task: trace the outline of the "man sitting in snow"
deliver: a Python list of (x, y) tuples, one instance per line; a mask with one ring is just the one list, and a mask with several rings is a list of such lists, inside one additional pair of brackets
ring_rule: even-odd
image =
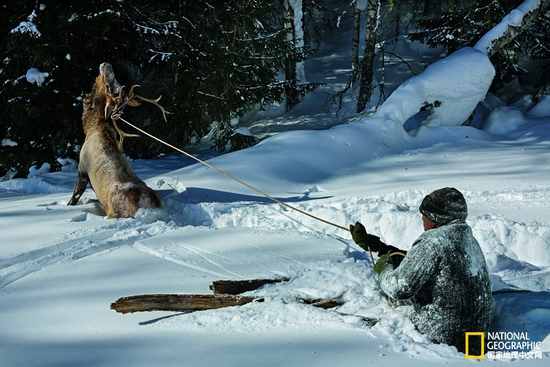
[[(361, 248), (377, 251), (380, 257), (374, 267), (379, 276), (381, 289), (394, 300), (412, 299), (415, 308), (410, 317), (418, 331), (429, 336), (432, 341), (455, 346), (461, 352), (465, 352), (465, 332), (487, 332), (492, 319), (494, 305), (488, 271), (483, 253), (469, 226), (465, 221), (467, 214), (467, 204), (462, 194), (454, 188), (444, 188), (435, 191), (424, 198), (419, 209), (421, 213), (425, 232), (413, 243), (412, 247), (400, 264), (394, 264), (389, 253), (399, 249), (384, 244), (377, 236), (368, 234), (362, 224), (358, 222), (350, 227), (353, 239)], [(474, 345), (477, 338), (470, 338), (470, 355), (477, 355), (480, 350), (480, 345)]]

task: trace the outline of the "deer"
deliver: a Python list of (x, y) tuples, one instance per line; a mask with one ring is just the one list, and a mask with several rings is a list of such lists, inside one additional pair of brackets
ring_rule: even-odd
[(112, 66), (108, 63), (102, 63), (99, 67), (99, 73), (92, 88), (91, 93), (86, 94), (83, 100), (83, 108), (82, 121), (85, 139), (80, 151), (80, 157), (74, 191), (67, 205), (76, 205), (89, 184), (103, 207), (108, 218), (133, 218), (140, 208), (152, 209), (161, 208), (163, 204), (159, 195), (139, 178), (131, 166), (123, 151), (123, 142), (125, 137), (138, 137), (134, 134), (127, 134), (118, 126), (117, 122), (124, 106), (137, 107), (143, 101), (152, 103), (161, 109), (165, 121), (167, 112), (159, 103), (160, 97), (156, 99), (150, 99), (142, 97), (134, 93), (135, 85), (126, 93), (115, 77)]

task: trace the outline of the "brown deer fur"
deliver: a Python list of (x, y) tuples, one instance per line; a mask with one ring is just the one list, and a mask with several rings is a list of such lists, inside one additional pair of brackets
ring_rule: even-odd
[(83, 101), (83, 127), (85, 135), (85, 140), (80, 153), (80, 159), (77, 178), (74, 191), (68, 205), (76, 205), (87, 186), (89, 182), (109, 218), (134, 217), (139, 208), (158, 208), (162, 206), (162, 201), (155, 191), (150, 188), (137, 176), (123, 152), (117, 136), (117, 132), (110, 117), (112, 112), (120, 103), (128, 100), (128, 96), (121, 93), (121, 87), (115, 78), (111, 65), (103, 62), (100, 66), (100, 73), (96, 80), (91, 93), (87, 94)]

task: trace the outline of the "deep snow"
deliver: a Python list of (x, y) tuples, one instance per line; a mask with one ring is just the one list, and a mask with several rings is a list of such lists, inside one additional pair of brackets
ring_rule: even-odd
[[(247, 365), (286, 366), (360, 366), (369, 364), (460, 365), (473, 363), (448, 345), (434, 345), (406, 318), (407, 306), (393, 308), (381, 292), (368, 255), (354, 244), (347, 232), (277, 205), (222, 175), (183, 156), (175, 155), (156, 160), (132, 162), (137, 174), (162, 195), (166, 208), (162, 211), (141, 211), (136, 219), (105, 219), (91, 189), (85, 192), (82, 205), (67, 207), (76, 177), (74, 165), (57, 174), (36, 170), (31, 178), (0, 182), (0, 366), (152, 366), (238, 366)], [(253, 117), (249, 127), (254, 134), (273, 135), (273, 122), (286, 121), (293, 131), (274, 135), (252, 148), (212, 158), (207, 162), (300, 209), (345, 227), (358, 220), (388, 243), (407, 249), (423, 229), (418, 207), (424, 195), (437, 188), (453, 185), (464, 193), (470, 210), (468, 221), (487, 259), (494, 291), (509, 289), (530, 291), (495, 295), (497, 308), (494, 332), (523, 332), (540, 345), (540, 357), (486, 359), (480, 363), (514, 363), (523, 366), (546, 366), (550, 352), (550, 107), (547, 99), (524, 114), (519, 106), (504, 106), (487, 98), (483, 104), (490, 122), (483, 130), (458, 126), (422, 127), (408, 135), (387, 111), (403, 112), (403, 93), (412, 93), (401, 87), (373, 117), (355, 116), (347, 122), (327, 114), (317, 115), (329, 89), (339, 87), (342, 78), (307, 96), (297, 110), (283, 115), (275, 109)], [(109, 309), (110, 303), (123, 296), (153, 293), (210, 293), (208, 284), (217, 279), (246, 279), (287, 276), (292, 280), (249, 292), (266, 300), (235, 308), (180, 314), (161, 312), (120, 315)], [(322, 54), (304, 66), (308, 81), (323, 77), (322, 68), (346, 70), (348, 61), (339, 52), (341, 43), (338, 38), (323, 45)], [(295, 298), (328, 298), (341, 295), (346, 304), (331, 312), (296, 302)], [(454, 112), (475, 103), (446, 88), (441, 101)], [(462, 63), (479, 64), (475, 50), (463, 51)], [(408, 83), (433, 87), (427, 73)], [(359, 318), (341, 313), (381, 319), (371, 328)], [(445, 87), (462, 83), (462, 75), (454, 72)], [(314, 131), (316, 119), (332, 129)], [(445, 69), (436, 65), (430, 71)]]

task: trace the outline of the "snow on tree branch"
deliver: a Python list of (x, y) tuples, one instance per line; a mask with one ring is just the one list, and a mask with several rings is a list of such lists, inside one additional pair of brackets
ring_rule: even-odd
[(422, 124), (431, 127), (446, 125), (462, 125), (468, 118), (479, 102), (484, 99), (495, 74), (495, 69), (486, 55), (479, 51), (470, 47), (465, 47), (429, 66), (424, 72), (405, 81), (400, 87), (396, 89), (375, 114), (376, 117), (381, 116), (386, 120), (390, 120), (403, 126), (418, 114), (423, 118)]
[(513, 40), (528, 24), (539, 16), (550, 0), (527, 0), (505, 17), (502, 21), (483, 36), (473, 48), (467, 47), (461, 49), (429, 66), (424, 72), (407, 80), (398, 88), (392, 94), (380, 108), (373, 117), (382, 117), (386, 122), (391, 121), (403, 126), (408, 130), (415, 129), (422, 125), (433, 127), (445, 125), (450, 126), (460, 126), (466, 122), (478, 104), (485, 98), (495, 75), (495, 69), (488, 57)]
[(37, 15), (35, 11), (34, 11), (27, 17), (27, 21), (23, 21), (15, 28), (11, 30), (11, 33), (23, 33), (21, 34), (27, 33), (32, 35), (36, 37), (40, 37), (41, 33), (37, 28), (34, 22), (35, 18), (36, 20)]
[(547, 0), (527, 0), (507, 15), (498, 25), (494, 27), (488, 32), (475, 44), (474, 48), (490, 56), (496, 53), (501, 48), (512, 41), (531, 21), (539, 16), (541, 10), (548, 5), (549, 1)]

